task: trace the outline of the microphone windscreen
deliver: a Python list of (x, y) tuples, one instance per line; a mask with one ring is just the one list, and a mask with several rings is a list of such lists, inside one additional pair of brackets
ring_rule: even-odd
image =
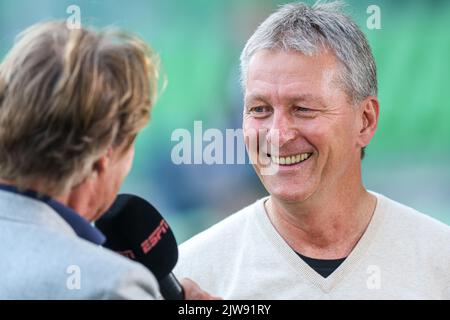
[(117, 196), (116, 200), (111, 207), (95, 224), (98, 229), (103, 232), (107, 239), (104, 246), (125, 256), (141, 263), (151, 270), (158, 280), (166, 278), (171, 272), (177, 263), (178, 257), (178, 249), (176, 240), (174, 235), (168, 224), (158, 211), (152, 205), (142, 198), (132, 195), (122, 194)]

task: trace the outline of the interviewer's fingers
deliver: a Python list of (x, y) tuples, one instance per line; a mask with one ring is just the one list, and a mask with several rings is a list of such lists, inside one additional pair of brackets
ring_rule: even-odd
[(210, 294), (200, 288), (199, 285), (192, 280), (188, 278), (185, 278), (181, 280), (181, 284), (184, 290), (185, 296), (185, 300), (223, 300), (222, 298), (210, 295)]

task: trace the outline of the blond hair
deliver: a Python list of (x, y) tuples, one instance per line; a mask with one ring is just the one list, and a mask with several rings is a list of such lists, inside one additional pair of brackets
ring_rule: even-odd
[(0, 66), (0, 178), (14, 182), (20, 188), (26, 188), (36, 182), (45, 183), (45, 192), (50, 195), (62, 195), (90, 174), (93, 164), (99, 156), (110, 148), (130, 142), (149, 120), (151, 107), (155, 102), (158, 78), (159, 60), (149, 47), (137, 38), (113, 29), (105, 29), (99, 32), (89, 29), (68, 29), (64, 22), (53, 21), (34, 25), (23, 32)]

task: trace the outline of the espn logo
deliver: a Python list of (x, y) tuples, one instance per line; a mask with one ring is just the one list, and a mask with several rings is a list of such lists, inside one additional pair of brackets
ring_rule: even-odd
[(150, 235), (150, 236), (141, 243), (141, 248), (144, 254), (146, 254), (155, 247), (160, 240), (161, 240), (161, 236), (166, 233), (169, 228), (168, 224), (167, 223), (163, 218), (157, 227)]

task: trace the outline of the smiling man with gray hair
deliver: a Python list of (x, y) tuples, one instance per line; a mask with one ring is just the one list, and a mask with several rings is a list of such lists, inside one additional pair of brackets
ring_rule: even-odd
[(241, 56), (242, 83), (245, 95), (243, 131), (261, 130), (269, 146), (267, 155), (278, 169), (274, 175), (262, 175), (260, 165), (255, 161), (254, 167), (270, 196), (259, 200), (183, 244), (179, 264), (174, 272), (180, 277), (190, 277), (212, 294), (235, 299), (450, 299), (450, 228), (427, 216), (377, 193), (366, 190), (361, 178), (361, 159), (377, 128), (379, 109), (375, 60), (365, 36), (353, 21), (341, 12), (340, 2), (309, 5), (301, 3), (286, 4), (261, 24), (246, 44)]

